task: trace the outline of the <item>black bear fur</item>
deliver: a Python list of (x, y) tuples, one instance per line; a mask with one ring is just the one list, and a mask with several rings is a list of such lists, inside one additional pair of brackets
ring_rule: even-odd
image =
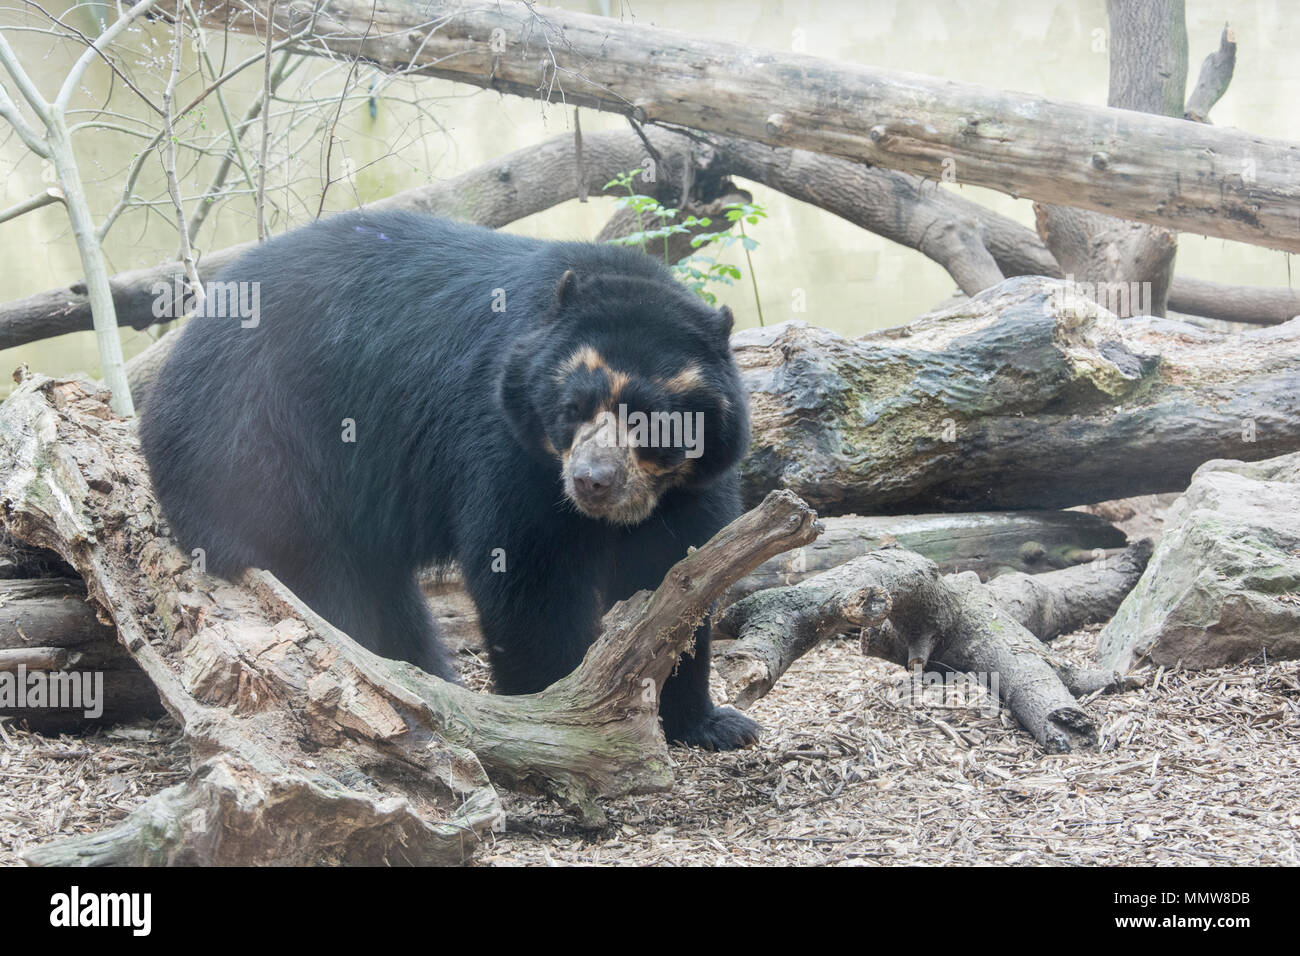
[[(217, 280), (258, 285), (256, 321), (206, 314), (191, 319), (146, 401), (140, 435), (158, 497), (183, 548), (202, 549), (208, 570), (231, 578), (249, 566), (271, 570), (315, 610), (370, 650), (457, 679), (416, 580), (420, 569), (456, 561), (478, 608), (499, 693), (535, 693), (574, 669), (598, 631), (600, 615), (615, 601), (660, 583), (666, 569), (741, 513), (736, 466), (749, 443), (746, 399), (729, 348), (730, 312), (711, 309), (643, 252), (609, 245), (539, 241), (410, 212), (345, 213), (273, 239), (240, 257)], [(630, 479), (654, 484), (653, 511), (633, 522), (591, 517), (565, 492), (570, 443), (582, 422), (617, 397), (629, 408), (676, 407), (704, 413), (703, 455), (683, 461), (681, 449), (637, 449), (649, 462)], [(660, 710), (668, 740), (720, 750), (755, 742), (758, 724), (710, 701), (708, 622), (660, 694)], [(353, 421), (354, 441), (344, 441), (345, 419)]]

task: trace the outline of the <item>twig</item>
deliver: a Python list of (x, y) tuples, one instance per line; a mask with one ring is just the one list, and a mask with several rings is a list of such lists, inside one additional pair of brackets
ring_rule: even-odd
[[(265, 216), (265, 193), (270, 133), (270, 109), (262, 111), (262, 131), (256, 205), (257, 233), (259, 242), (263, 242), (267, 239)], [(263, 95), (269, 96), (271, 77), (271, 56), (276, 0), (270, 0), (267, 10), (265, 48), (263, 63), (264, 70)], [(234, 147), (238, 148), (238, 137), (232, 137)], [(324, 188), (328, 190), (328, 177)], [(324, 196), (324, 189), (322, 195), (322, 204)]]
[(65, 198), (61, 190), (56, 187), (51, 187), (11, 207), (0, 212), (0, 224), (55, 202), (64, 202)]
[[(171, 73), (163, 95), (163, 115), (167, 146), (164, 156), (164, 166), (169, 193), (175, 210), (176, 224), (180, 244), (178, 256), (183, 264), (194, 300), (194, 312), (201, 315), (204, 311), (206, 294), (195, 263), (186, 223), (183, 199), (176, 171), (176, 140), (173, 127), (172, 104), (179, 75), (183, 50), (184, 22), (183, 17), (177, 16), (174, 21)], [(180, 311), (181, 303), (175, 303), (176, 311)]]

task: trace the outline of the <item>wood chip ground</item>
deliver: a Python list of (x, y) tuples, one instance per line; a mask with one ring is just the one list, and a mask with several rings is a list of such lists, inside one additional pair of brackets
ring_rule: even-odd
[[(908, 676), (892, 665), (861, 657), (853, 640), (834, 640), (821, 646), (791, 668), (775, 691), (750, 711), (766, 728), (758, 749), (726, 754), (673, 750), (680, 767), (675, 791), (607, 802), (610, 826), (588, 832), (546, 800), (507, 794), (508, 830), (479, 851), (481, 865), (913, 864), (932, 865), (999, 864), (1300, 864), (1300, 662), (1263, 662), (1199, 673), (1145, 669), (1143, 689), (1086, 703), (1103, 730), (1098, 751), (1043, 756), (1028, 736), (1011, 728), (1005, 713), (988, 717), (975, 698), (964, 707), (913, 701)], [(113, 824), (152, 793), (184, 778), (187, 753), (168, 721), (119, 728), (85, 737), (45, 737), (0, 721), (0, 865), (18, 865), (23, 848)], [(1095, 628), (1054, 643), (1082, 662), (1095, 644)], [(470, 684), (486, 684), (482, 663), (463, 657), (462, 670)]]

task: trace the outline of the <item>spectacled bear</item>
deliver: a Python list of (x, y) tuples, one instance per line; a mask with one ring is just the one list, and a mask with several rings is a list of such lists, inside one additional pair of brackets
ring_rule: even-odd
[[(145, 403), (140, 434), (157, 495), (183, 548), (203, 548), (207, 570), (230, 577), (251, 566), (270, 570), (323, 617), (380, 655), (406, 660), (448, 680), (457, 677), (416, 580), (420, 569), (456, 561), (478, 609), (498, 692), (535, 693), (574, 670), (599, 630), (600, 616), (616, 601), (659, 584), (670, 566), (741, 513), (737, 464), (748, 447), (747, 401), (729, 347), (730, 311), (711, 308), (675, 281), (665, 267), (640, 251), (608, 245), (530, 239), (410, 212), (357, 212), (338, 215), (270, 240), (244, 255), (219, 277), (221, 289), (251, 289), (258, 315), (222, 317), (212, 309), (190, 320)], [(731, 709), (714, 706), (709, 697), (709, 634), (707, 621), (660, 694), (660, 715), (669, 741), (726, 750), (755, 743), (759, 725)]]

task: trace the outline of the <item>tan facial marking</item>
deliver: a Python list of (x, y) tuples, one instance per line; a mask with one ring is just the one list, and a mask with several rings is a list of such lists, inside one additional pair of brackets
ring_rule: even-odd
[(703, 371), (697, 364), (691, 363), (671, 377), (659, 380), (659, 384), (666, 390), (673, 393), (684, 393), (701, 387), (704, 383)]
[(604, 371), (609, 385), (609, 395), (602, 407), (608, 409), (614, 408), (617, 404), (622, 391), (630, 383), (630, 377), (627, 373), (611, 369), (602, 355), (591, 346), (583, 346), (570, 355), (559, 367), (556, 373), (556, 380), (562, 382), (571, 374), (580, 369), (592, 372)]
[(556, 373), (556, 378), (561, 381), (573, 372), (581, 368), (590, 371), (596, 371), (607, 367), (603, 358), (592, 346), (583, 346), (577, 350), (562, 363)]
[(628, 384), (631, 378), (625, 373), (607, 369), (607, 375), (610, 386), (610, 394), (606, 404), (606, 408), (614, 408), (620, 397), (622, 391)]

